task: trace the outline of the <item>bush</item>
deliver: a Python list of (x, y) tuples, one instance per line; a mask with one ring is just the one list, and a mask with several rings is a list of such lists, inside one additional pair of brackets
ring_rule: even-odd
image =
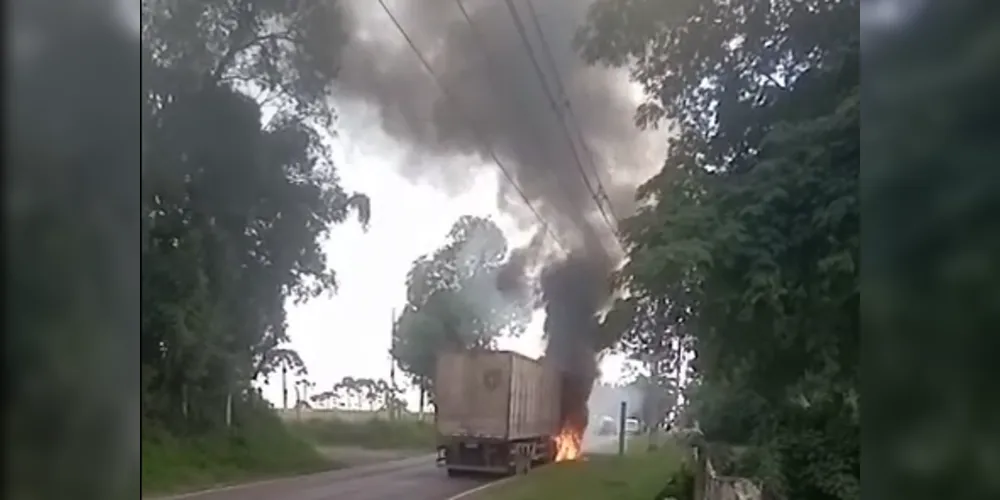
[(289, 424), (294, 431), (305, 439), (319, 445), (336, 446), (355, 446), (373, 449), (433, 449), (436, 445), (435, 427), (430, 423), (405, 419), (401, 420), (391, 420), (375, 419), (355, 422), (332, 418), (309, 420)]
[(657, 494), (653, 500), (695, 500), (694, 490), (695, 484), (693, 467), (690, 461), (686, 459), (681, 461), (679, 466), (673, 470), (667, 480), (665, 485)]
[(143, 425), (141, 476), (143, 492), (165, 493), (208, 487), (258, 478), (314, 472), (331, 468), (336, 465), (323, 457), (310, 445), (292, 433), (275, 418), (259, 418), (249, 423), (228, 429), (188, 436), (175, 435), (155, 425)]

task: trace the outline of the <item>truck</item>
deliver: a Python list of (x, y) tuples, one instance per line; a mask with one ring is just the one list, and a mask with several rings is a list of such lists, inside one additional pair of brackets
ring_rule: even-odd
[(514, 351), (475, 350), (443, 352), (438, 355), (433, 383), (434, 389), (435, 423), (438, 442), (437, 465), (446, 468), (449, 477), (466, 472), (510, 474), (523, 474), (535, 466), (555, 460), (556, 440), (560, 427), (559, 372), (541, 360), (535, 360)]

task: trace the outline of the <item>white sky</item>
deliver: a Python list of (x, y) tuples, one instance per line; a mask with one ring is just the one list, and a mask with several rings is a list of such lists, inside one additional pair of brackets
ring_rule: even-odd
[[(335, 296), (317, 298), (304, 305), (287, 305), (291, 346), (300, 353), (309, 371), (308, 379), (316, 383), (316, 391), (326, 390), (345, 376), (388, 379), (390, 366), (389, 350), (392, 314), (405, 304), (405, 277), (413, 260), (440, 247), (454, 220), (465, 214), (492, 216), (513, 244), (525, 241), (530, 235), (516, 232), (512, 221), (498, 212), (495, 205), (498, 178), (495, 167), (480, 169), (483, 173), (470, 184), (470, 189), (453, 198), (429, 185), (412, 183), (398, 174), (396, 166), (403, 161), (409, 161), (402, 146), (380, 132), (369, 110), (356, 106), (341, 107), (342, 117), (338, 138), (334, 140), (335, 157), (345, 190), (365, 192), (372, 200), (372, 216), (367, 233), (353, 220), (334, 228), (329, 241), (324, 244), (329, 264), (337, 273), (339, 289)], [(538, 312), (523, 337), (515, 339), (501, 339), (499, 347), (538, 357), (542, 352), (541, 326), (545, 315)], [(622, 357), (610, 354), (601, 364), (605, 380), (617, 380), (622, 374)], [(265, 396), (276, 405), (282, 405), (280, 375), (272, 375), (264, 390)], [(294, 403), (295, 393), (289, 376), (289, 406)], [(412, 408), (416, 406), (416, 393), (407, 394)], [(403, 383), (406, 377), (397, 369), (397, 382)]]

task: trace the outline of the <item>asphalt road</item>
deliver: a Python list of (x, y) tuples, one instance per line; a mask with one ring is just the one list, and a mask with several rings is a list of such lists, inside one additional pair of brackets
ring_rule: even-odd
[(458, 494), (485, 484), (490, 478), (448, 478), (444, 470), (436, 468), (433, 454), (402, 460), (333, 471), (294, 478), (287, 478), (259, 483), (164, 498), (158, 500), (359, 500), (447, 500)]
[[(279, 479), (168, 497), (160, 497), (155, 500), (398, 500), (448, 500), (461, 493), (478, 487), (498, 478), (476, 477), (448, 478), (444, 470), (435, 467), (435, 455), (425, 455), (417, 457), (343, 469), (305, 476)], [(584, 441), (584, 452), (590, 454), (617, 453), (617, 436), (588, 435)]]

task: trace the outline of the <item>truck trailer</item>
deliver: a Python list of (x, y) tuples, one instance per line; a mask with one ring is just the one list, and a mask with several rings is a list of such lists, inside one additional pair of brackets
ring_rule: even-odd
[(552, 461), (556, 452), (555, 436), (559, 433), (559, 373), (541, 361), (510, 351), (471, 350), (442, 353), (438, 356), (434, 381), (435, 424), (438, 438), (438, 467), (446, 467), (449, 477), (465, 471), (507, 474), (526, 473), (531, 467)]

